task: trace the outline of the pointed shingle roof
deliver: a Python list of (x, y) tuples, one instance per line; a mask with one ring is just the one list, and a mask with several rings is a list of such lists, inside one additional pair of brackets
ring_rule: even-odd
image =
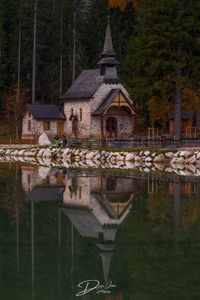
[(118, 63), (118, 61), (116, 59), (116, 53), (113, 48), (113, 45), (111, 31), (109, 21), (108, 21), (105, 38), (104, 44), (103, 51), (101, 54), (101, 59), (98, 63), (98, 65), (117, 65)]
[(101, 84), (102, 84), (104, 80), (104, 76), (100, 76), (99, 69), (91, 69), (89, 70), (83, 70), (76, 80), (74, 82), (70, 88), (59, 98), (62, 100), (73, 99), (90, 98), (94, 95), (99, 88)]
[(113, 44), (112, 39), (110, 25), (108, 21), (106, 32), (106, 34), (105, 38), (103, 51), (101, 55), (104, 56), (116, 56), (116, 54), (113, 48)]

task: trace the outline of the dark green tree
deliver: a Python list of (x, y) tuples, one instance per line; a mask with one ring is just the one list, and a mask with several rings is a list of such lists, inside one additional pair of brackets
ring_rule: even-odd
[(137, 30), (137, 34), (131, 38), (127, 55), (123, 63), (123, 76), (125, 81), (128, 85), (134, 100), (139, 106), (147, 112), (149, 100), (153, 97), (159, 97), (160, 101), (175, 101), (175, 97), (181, 97), (180, 93), (184, 87), (189, 85), (197, 92), (199, 84), (199, 70), (200, 66), (199, 51), (199, 41), (200, 27), (198, 22), (200, 15), (200, 3), (197, 1), (180, 1), (176, 0), (164, 1), (141, 0), (137, 10), (138, 21)]

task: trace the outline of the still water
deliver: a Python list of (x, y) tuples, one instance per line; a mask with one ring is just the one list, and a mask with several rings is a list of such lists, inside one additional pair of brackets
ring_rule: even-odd
[(140, 173), (129, 172), (91, 171), (82, 171), (21, 165), (15, 165), (1, 164), (0, 170), (0, 299), (53, 300), (93, 299), (118, 300), (141, 299), (145, 300), (170, 299), (200, 299), (200, 180), (196, 177), (180, 177), (176, 175), (155, 174), (147, 175)]

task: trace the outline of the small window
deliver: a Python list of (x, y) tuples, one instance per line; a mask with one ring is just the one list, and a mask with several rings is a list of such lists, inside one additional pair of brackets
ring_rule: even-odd
[(79, 199), (83, 198), (82, 197), (82, 188), (83, 187), (79, 186)]
[(27, 176), (27, 182), (29, 186), (31, 182), (31, 175), (29, 173)]
[(29, 111), (28, 116), (30, 119), (31, 117), (31, 113)]
[(50, 121), (44, 121), (43, 124), (43, 130), (46, 131), (50, 131)]
[(50, 183), (50, 178), (49, 174), (46, 178), (46, 184), (49, 185)]
[(80, 110), (80, 121), (82, 121), (82, 107)]
[(31, 121), (29, 119), (28, 124), (28, 131), (31, 131)]

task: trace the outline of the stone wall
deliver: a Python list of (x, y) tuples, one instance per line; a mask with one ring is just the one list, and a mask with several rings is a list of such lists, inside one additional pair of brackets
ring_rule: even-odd
[(120, 137), (126, 138), (134, 136), (133, 135), (134, 128), (134, 124), (133, 117), (132, 116), (118, 116), (117, 119), (118, 135)]
[[(44, 131), (43, 127), (43, 121), (35, 120), (32, 116), (32, 115), (27, 112), (24, 117), (23, 119), (22, 128), (22, 139), (32, 139), (36, 136), (37, 137), (43, 133), (44, 132), (50, 137), (57, 135), (57, 121), (51, 120), (50, 123), (50, 130), (48, 131)], [(29, 123), (30, 121), (31, 128), (29, 131)]]
[[(22, 126), (22, 139), (26, 139), (30, 138), (30, 139), (34, 138), (34, 134), (36, 126), (36, 120), (33, 119), (32, 115), (27, 112), (26, 113), (23, 119)], [(30, 121), (31, 128), (29, 131), (29, 123)]]
[[(77, 134), (79, 138), (88, 138), (90, 137), (91, 127), (91, 103), (89, 99), (85, 99), (87, 100), (76, 100), (68, 102), (65, 102), (64, 107), (64, 112), (66, 116), (65, 129), (65, 131), (68, 137), (73, 138), (74, 134), (72, 130), (72, 122), (69, 120), (73, 109), (73, 114), (78, 116), (78, 121), (78, 134)], [(80, 120), (80, 110), (82, 110), (82, 120)]]
[[(195, 175), (196, 176), (200, 176), (200, 150), (191, 149), (182, 151), (163, 151), (163, 153), (158, 153), (153, 150), (145, 150), (134, 152), (120, 152), (104, 151), (84, 149), (68, 148), (63, 149), (59, 147), (53, 146), (40, 147), (37, 145), (2, 145), (0, 148), (0, 161), (5, 162), (16, 162), (51, 167), (80, 168), (85, 169), (87, 168), (100, 169), (119, 169), (136, 170), (144, 172), (157, 171), (164, 171), (168, 173), (174, 173), (185, 176)], [(31, 183), (29, 186), (26, 182), (27, 179), (24, 179), (24, 185), (27, 188), (31, 188)]]
[[(134, 121), (132, 116), (119, 116), (113, 115), (117, 120), (117, 127), (118, 137), (128, 138), (133, 136), (134, 128)], [(91, 121), (91, 128), (92, 130), (91, 137), (101, 138), (101, 120), (100, 116), (92, 116)], [(103, 125), (104, 129), (104, 133), (105, 137), (107, 135), (106, 130), (106, 120), (110, 117), (112, 117), (112, 115), (110, 115), (104, 117)]]
[(55, 185), (57, 184), (56, 179), (56, 177), (52, 174), (51, 173), (51, 169), (48, 167), (38, 167), (38, 171), (34, 166), (22, 166), (21, 171), (22, 169), (22, 185), (25, 192), (30, 192), (35, 185), (40, 185), (44, 184)]
[(86, 208), (90, 208), (90, 178), (84, 177), (77, 177), (73, 178), (73, 177), (65, 180), (65, 190), (63, 196), (63, 202), (65, 205)]
[(101, 138), (101, 117), (99, 116), (92, 116), (91, 119), (91, 137), (96, 138)]

